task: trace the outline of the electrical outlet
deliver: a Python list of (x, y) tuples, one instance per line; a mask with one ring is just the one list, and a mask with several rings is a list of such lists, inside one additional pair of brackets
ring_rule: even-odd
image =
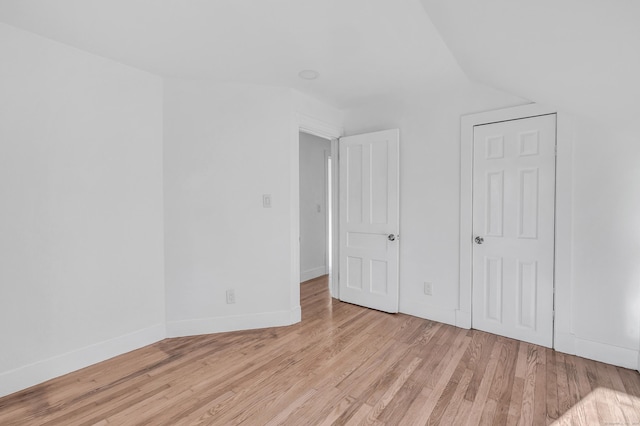
[(229, 304), (235, 304), (235, 293), (234, 289), (228, 289), (226, 292), (226, 303)]
[(428, 282), (424, 282), (424, 294), (430, 296), (433, 294), (433, 287), (432, 283)]

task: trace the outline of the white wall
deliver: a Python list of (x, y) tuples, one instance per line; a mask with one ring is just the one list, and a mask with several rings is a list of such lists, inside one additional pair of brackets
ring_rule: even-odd
[[(169, 336), (195, 334), (289, 324), (299, 320), (299, 299), (292, 300), (292, 242), (299, 231), (291, 227), (292, 174), (293, 142), (297, 143), (297, 133), (292, 133), (294, 113), (292, 91), (287, 89), (244, 85), (217, 85), (198, 81), (166, 80), (165, 85), (165, 249), (166, 265), (167, 327)], [(225, 295), (227, 289), (235, 290), (236, 304), (227, 304)], [(271, 194), (272, 208), (263, 208), (263, 194)]]
[[(298, 130), (301, 123), (320, 131), (341, 132), (342, 114), (328, 105), (289, 89), (254, 86), (217, 85), (170, 80), (165, 83), (158, 77), (7, 26), (0, 23), (0, 195), (4, 201), (0, 214), (0, 337), (0, 392), (1, 396), (159, 340), (166, 336), (280, 325), (299, 321), (299, 155)], [(236, 304), (227, 306), (223, 292), (230, 287), (236, 290)], [(272, 194), (272, 208), (262, 209), (262, 194)]]
[(2, 202), (0, 213), (0, 396), (164, 338), (162, 171), (162, 84), (157, 77), (0, 24), (0, 195)]
[(326, 274), (327, 270), (327, 184), (326, 155), (331, 153), (331, 141), (304, 133), (300, 133), (299, 139), (300, 143), (300, 160), (299, 164), (300, 176), (300, 280), (305, 281)]
[(627, 130), (591, 119), (576, 117), (574, 125), (575, 133), (573, 147), (573, 236), (572, 331), (575, 337), (575, 354), (637, 369), (638, 351), (640, 347), (640, 225), (640, 140), (631, 125)]
[[(300, 117), (312, 120), (312, 130), (310, 133), (315, 134), (319, 131), (323, 132), (323, 136), (336, 137), (336, 133), (341, 134), (343, 130), (344, 111), (338, 109), (333, 106), (318, 100), (300, 92), (294, 90), (292, 94), (293, 98), (293, 107), (300, 123)], [(301, 127), (307, 127), (308, 122)]]

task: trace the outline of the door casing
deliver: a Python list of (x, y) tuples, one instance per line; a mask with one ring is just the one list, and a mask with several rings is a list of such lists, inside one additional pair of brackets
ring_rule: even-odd
[(555, 269), (554, 286), (555, 290), (554, 305), (555, 313), (554, 336), (554, 348), (567, 353), (574, 353), (574, 339), (572, 331), (572, 282), (571, 263), (572, 165), (573, 121), (570, 116), (545, 105), (532, 104), (468, 115), (461, 117), (460, 219), (459, 250), (460, 261), (459, 278), (459, 298), (455, 325), (464, 328), (471, 328), (472, 296), (472, 245), (473, 143), (473, 126), (550, 114), (557, 114), (557, 130), (556, 139), (557, 147), (556, 170), (555, 239)]

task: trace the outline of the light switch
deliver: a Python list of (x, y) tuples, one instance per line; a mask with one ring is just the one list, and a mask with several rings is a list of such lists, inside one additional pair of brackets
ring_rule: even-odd
[(271, 208), (271, 195), (269, 194), (263, 194), (263, 207), (266, 208)]

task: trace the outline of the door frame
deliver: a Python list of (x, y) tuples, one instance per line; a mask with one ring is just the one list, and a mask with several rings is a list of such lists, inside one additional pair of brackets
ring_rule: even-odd
[[(339, 298), (339, 282), (338, 278), (339, 268), (339, 174), (338, 140), (344, 133), (342, 128), (304, 114), (298, 113), (296, 117), (295, 155), (293, 159), (295, 179), (293, 194), (295, 200), (292, 214), (294, 218), (293, 222), (295, 239), (293, 266), (298, 271), (294, 273), (293, 285), (299, 289), (300, 273), (300, 236), (299, 232), (300, 216), (299, 187), (299, 133), (301, 132), (313, 135), (331, 141), (332, 174), (331, 178), (332, 188), (332, 209), (331, 213), (332, 227), (331, 231), (332, 255), (331, 263), (332, 269), (329, 274), (329, 288), (332, 297)], [(298, 305), (299, 303), (299, 291), (298, 293)]]
[(473, 213), (472, 209), (473, 185), (473, 135), (475, 126), (556, 113), (556, 199), (555, 204), (554, 305), (555, 317), (553, 335), (553, 348), (568, 353), (574, 353), (574, 343), (572, 325), (572, 292), (573, 284), (571, 268), (572, 204), (572, 162), (573, 122), (568, 115), (560, 113), (556, 108), (533, 103), (515, 107), (461, 116), (460, 212), (459, 257), (460, 261), (459, 274), (459, 300), (456, 312), (456, 326), (466, 328), (472, 327), (472, 227)]
[[(325, 217), (325, 228), (327, 231), (325, 249), (326, 274), (329, 275), (331, 289), (331, 277), (333, 274), (333, 267), (334, 267), (332, 255), (333, 251), (333, 226), (336, 226), (333, 222), (334, 207), (333, 204), (333, 194), (334, 190), (333, 185), (333, 166), (332, 145), (327, 152), (325, 149), (323, 160), (324, 158), (324, 187), (325, 191), (324, 196), (324, 200), (326, 208)], [(331, 169), (329, 169), (329, 164), (331, 161)]]

